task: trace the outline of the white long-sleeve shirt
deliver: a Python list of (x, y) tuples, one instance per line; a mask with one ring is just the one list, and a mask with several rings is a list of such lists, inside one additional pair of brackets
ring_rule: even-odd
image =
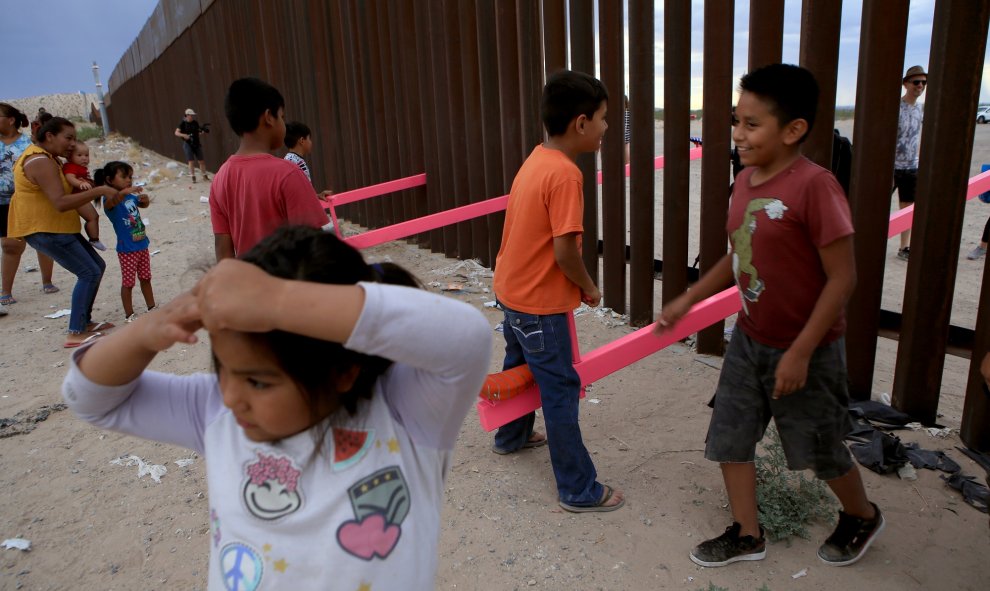
[[(130, 384), (110, 388), (93, 383), (79, 371), (78, 360), (86, 350), (77, 351), (63, 385), (63, 396), (76, 415), (97, 426), (194, 449), (206, 457), (211, 517), (209, 589), (434, 589), (443, 485), (457, 433), (487, 371), (491, 349), (491, 330), (480, 312), (466, 304), (420, 290), (377, 284), (361, 284), (367, 293), (364, 308), (346, 348), (396, 362), (375, 384), (372, 400), (362, 400), (354, 417), (341, 412), (317, 426), (276, 443), (259, 443), (248, 440), (223, 402), (215, 374), (180, 376), (147, 371)], [(314, 453), (319, 428), (329, 426), (319, 453)]]

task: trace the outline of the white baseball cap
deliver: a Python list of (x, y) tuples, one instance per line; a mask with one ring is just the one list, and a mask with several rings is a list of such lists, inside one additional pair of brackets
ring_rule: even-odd
[(194, 116), (196, 115), (195, 111), (193, 109), (189, 108), (188, 107), (185, 111), (185, 115), (190, 116), (188, 115)]

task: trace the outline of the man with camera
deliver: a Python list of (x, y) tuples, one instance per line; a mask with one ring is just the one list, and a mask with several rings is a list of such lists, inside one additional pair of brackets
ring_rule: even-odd
[(192, 108), (186, 108), (183, 120), (175, 130), (174, 135), (184, 140), (183, 147), (193, 184), (198, 181), (195, 172), (195, 163), (198, 159), (199, 167), (205, 180), (210, 180), (205, 169), (205, 165), (202, 146), (200, 140), (200, 133), (209, 133), (209, 123), (201, 124), (195, 119), (196, 113)]

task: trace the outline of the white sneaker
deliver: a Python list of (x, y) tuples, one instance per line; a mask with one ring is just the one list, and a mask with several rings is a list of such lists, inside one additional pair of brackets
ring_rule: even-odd
[(2, 305), (0, 305), (0, 317), (8, 315), (9, 313), (6, 306)]
[(126, 317), (125, 320), (126, 323), (131, 323), (138, 318), (136, 313), (132, 313), (132, 314)]
[(96, 249), (100, 251), (106, 251), (107, 247), (99, 240), (90, 240), (90, 244)]

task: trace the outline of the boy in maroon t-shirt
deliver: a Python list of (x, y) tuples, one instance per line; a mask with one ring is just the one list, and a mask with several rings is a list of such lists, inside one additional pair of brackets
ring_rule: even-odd
[(735, 278), (743, 306), (722, 365), (704, 456), (720, 463), (734, 521), (720, 537), (703, 542), (691, 551), (691, 560), (709, 568), (743, 560), (760, 560), (766, 556), (764, 533), (759, 523), (756, 496), (755, 448), (773, 416), (791, 470), (810, 469), (829, 485), (842, 504), (837, 527), (817, 552), (823, 563), (838, 566), (851, 564), (860, 559), (885, 524), (879, 508), (868, 500), (860, 474), (842, 440), (850, 430), (843, 332), (845, 327), (844, 307), (855, 283), (851, 214), (842, 189), (832, 174), (801, 156), (800, 146), (814, 123), (819, 90), (812, 73), (797, 66), (774, 64), (743, 76), (733, 135), (744, 169), (736, 179), (726, 225), (732, 250), (688, 291), (663, 308), (658, 318), (657, 331), (667, 330), (689, 311), (692, 305), (714, 294)]

